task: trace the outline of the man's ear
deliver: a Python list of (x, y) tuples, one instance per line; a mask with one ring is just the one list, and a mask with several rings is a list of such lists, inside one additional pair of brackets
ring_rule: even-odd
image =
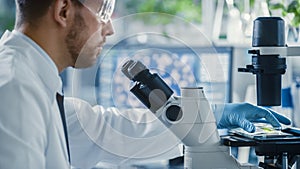
[(68, 20), (70, 17), (71, 16), (70, 13), (72, 7), (71, 2), (72, 4), (71, 0), (55, 0), (54, 3), (54, 17), (57, 23), (64, 27), (68, 26), (67, 25)]

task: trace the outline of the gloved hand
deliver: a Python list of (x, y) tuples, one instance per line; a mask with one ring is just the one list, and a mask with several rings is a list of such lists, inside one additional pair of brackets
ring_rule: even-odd
[(221, 111), (222, 115), (219, 121), (216, 116), (216, 118), (218, 123), (217, 124), (218, 128), (229, 128), (240, 127), (249, 132), (253, 132), (255, 131), (255, 127), (253, 123), (251, 122), (259, 121), (261, 122), (262, 120), (269, 123), (275, 128), (281, 128), (281, 124), (280, 123), (287, 125), (291, 124), (291, 122), (288, 118), (273, 111), (272, 110), (257, 106), (247, 103), (228, 103), (228, 104), (216, 106), (215, 111)]

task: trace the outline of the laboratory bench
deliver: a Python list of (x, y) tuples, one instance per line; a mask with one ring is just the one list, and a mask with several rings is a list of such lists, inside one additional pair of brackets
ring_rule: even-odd
[(91, 169), (115, 169), (113, 168), (122, 169), (184, 169), (184, 158), (183, 156), (172, 159), (154, 162), (143, 162), (129, 165), (129, 164), (125, 166), (106, 166), (105, 163), (102, 167), (102, 165), (100, 165)]
[[(156, 163), (148, 163), (150, 164), (137, 165), (133, 165), (122, 167), (124, 166), (118, 167), (116, 168), (120, 169), (124, 169), (122, 168), (127, 169), (184, 169), (184, 165), (183, 164), (179, 165), (172, 166), (160, 164), (161, 163), (154, 164)], [(113, 169), (109, 167), (107, 167), (109, 168), (105, 167), (95, 167), (91, 169)]]

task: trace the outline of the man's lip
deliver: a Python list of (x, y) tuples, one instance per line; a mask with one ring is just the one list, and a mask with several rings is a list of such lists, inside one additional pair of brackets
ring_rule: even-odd
[(97, 46), (102, 47), (103, 47), (106, 42), (107, 41), (104, 41), (102, 42)]

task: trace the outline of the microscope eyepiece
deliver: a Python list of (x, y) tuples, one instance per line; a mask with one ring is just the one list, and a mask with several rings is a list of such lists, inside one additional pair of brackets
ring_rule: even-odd
[(143, 104), (153, 112), (156, 112), (160, 107), (166, 103), (169, 98), (173, 95), (173, 92), (165, 82), (155, 73), (152, 74), (149, 70), (144, 64), (139, 61), (128, 60), (122, 67), (122, 71), (124, 74), (126, 76), (131, 80), (135, 82), (135, 84), (130, 90)]
[(134, 63), (134, 61), (133, 60), (129, 60), (125, 62), (122, 67), (121, 70), (124, 75), (131, 80), (133, 79), (133, 77), (129, 72), (129, 67), (131, 67)]

